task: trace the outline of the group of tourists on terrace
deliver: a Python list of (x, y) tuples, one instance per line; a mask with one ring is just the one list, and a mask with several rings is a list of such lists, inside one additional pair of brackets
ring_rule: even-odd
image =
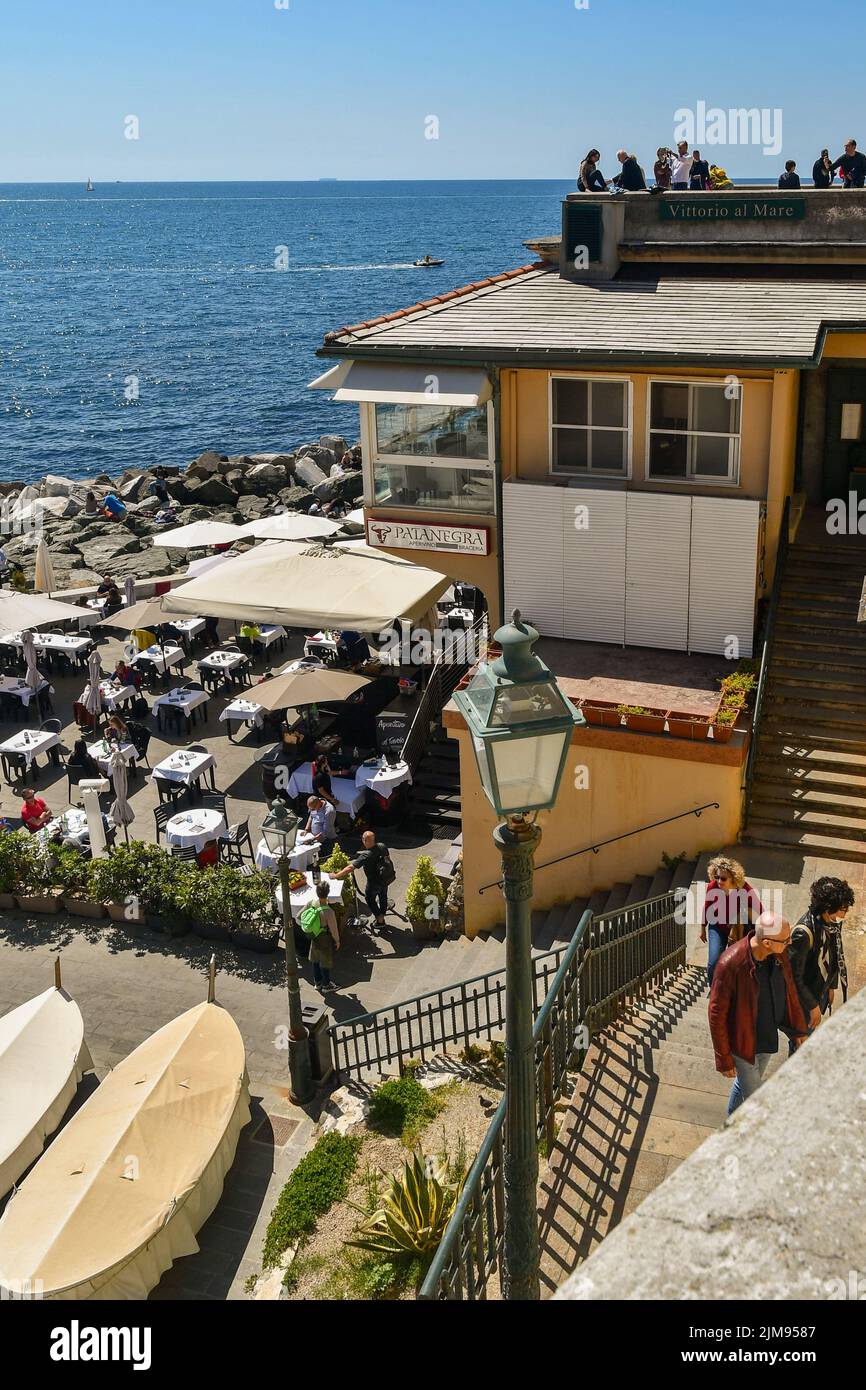
[[(707, 161), (697, 149), (689, 151), (688, 141), (679, 141), (676, 150), (659, 146), (653, 168), (653, 185), (650, 191), (716, 191), (734, 186), (724, 169)], [(577, 184), (578, 192), (595, 192), (649, 191), (646, 174), (636, 155), (620, 148), (615, 155), (622, 168), (612, 179), (605, 179), (599, 166), (601, 156), (598, 149), (592, 147), (581, 162)], [(866, 187), (866, 156), (858, 150), (856, 140), (850, 137), (845, 143), (843, 155), (832, 161), (827, 148), (823, 148), (812, 169), (812, 183), (815, 188), (831, 188), (838, 176), (844, 189)], [(780, 189), (800, 189), (801, 183), (794, 160), (788, 160), (777, 182)]]
[(846, 880), (828, 876), (818, 878), (811, 886), (809, 907), (793, 927), (781, 913), (765, 910), (756, 890), (747, 882), (742, 866), (727, 856), (716, 856), (708, 866), (709, 883), (703, 910), (700, 939), (708, 944), (709, 1024), (718, 1072), (734, 1081), (728, 1105), (729, 1115), (760, 1086), (772, 1057), (780, 1051), (780, 1034), (786, 1038), (791, 1056), (831, 1012), (838, 989), (847, 1000), (848, 981), (841, 929), (856, 896)]

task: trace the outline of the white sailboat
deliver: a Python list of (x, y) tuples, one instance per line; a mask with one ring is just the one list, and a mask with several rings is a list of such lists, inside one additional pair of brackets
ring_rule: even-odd
[(94, 192), (94, 186), (92, 180), (92, 178), (88, 177), (86, 188), (86, 192), (90, 193)]

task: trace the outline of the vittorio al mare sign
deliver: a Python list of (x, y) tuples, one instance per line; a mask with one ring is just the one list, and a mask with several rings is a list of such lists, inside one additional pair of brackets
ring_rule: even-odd
[(384, 520), (367, 518), (367, 539), (371, 546), (382, 548), (396, 548), (439, 551), (487, 556), (489, 545), (488, 528), (483, 526), (457, 525)]
[(774, 220), (779, 221), (800, 219), (805, 216), (805, 198), (782, 199), (754, 197), (713, 197), (702, 193), (693, 199), (660, 199), (660, 210), (661, 220), (694, 221), (708, 221), (712, 220), (738, 222), (749, 220)]

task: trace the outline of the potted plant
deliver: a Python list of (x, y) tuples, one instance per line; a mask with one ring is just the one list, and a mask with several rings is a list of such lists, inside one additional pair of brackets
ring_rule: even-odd
[(664, 729), (666, 716), (665, 712), (640, 706), (628, 705), (619, 705), (616, 710), (625, 720), (626, 727), (635, 731), (646, 733), (662, 733)]
[(27, 845), (20, 871), (19, 889), (16, 894), (19, 906), (23, 911), (56, 915), (61, 905), (62, 889), (54, 887), (56, 880), (55, 861), (52, 851), (33, 837)]
[(23, 883), (24, 866), (32, 845), (31, 837), (27, 831), (0, 832), (0, 910), (14, 908), (17, 904), (16, 893)]
[(132, 930), (146, 924), (142, 893), (146, 860), (142, 852), (150, 848), (137, 841), (126, 845), (117, 846), (105, 857), (92, 861), (90, 890), (94, 897), (103, 903), (111, 920)]
[[(172, 937), (185, 934), (191, 926), (194, 913), (199, 907), (196, 891), (204, 872), (197, 867), (176, 859), (170, 854), (154, 846), (146, 846), (150, 852), (143, 887), (143, 899), (149, 925), (159, 932)], [(202, 910), (206, 916), (206, 905)]]
[(92, 873), (93, 861), (85, 859), (75, 847), (61, 845), (53, 850), (56, 877), (63, 887), (62, 907), (72, 915), (94, 919), (105, 917), (105, 908), (101, 900), (94, 894)]
[(714, 742), (728, 742), (732, 735), (736, 720), (740, 712), (738, 708), (731, 706), (726, 706), (723, 702), (712, 722), (712, 736)]
[(231, 866), (223, 866), (211, 871), (218, 876), (223, 920), (228, 927), (233, 946), (262, 953), (275, 950), (280, 936), (281, 927), (271, 914), (272, 888), (270, 879), (266, 874), (256, 871), (249, 875), (243, 875)]
[(420, 855), (406, 891), (406, 913), (415, 936), (419, 939), (432, 939), (443, 935), (448, 929), (443, 910), (445, 894), (429, 855)]
[(621, 727), (622, 717), (615, 702), (590, 697), (581, 701), (580, 708), (588, 724), (598, 725), (608, 727)]
[[(335, 907), (338, 920), (338, 926), (342, 929), (347, 915), (355, 909), (355, 891), (351, 876), (342, 881), (341, 903)], [(321, 866), (323, 873), (334, 874), (348, 866), (350, 860), (337, 841), (335, 842), (330, 856)]]
[(675, 737), (702, 740), (709, 736), (709, 719), (705, 716), (700, 716), (683, 712), (669, 711), (667, 719), (668, 729), (670, 734)]

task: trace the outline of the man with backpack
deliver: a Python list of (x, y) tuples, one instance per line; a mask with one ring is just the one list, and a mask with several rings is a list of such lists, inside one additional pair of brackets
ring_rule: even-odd
[(820, 1024), (823, 1015), (832, 1009), (836, 988), (842, 987), (843, 999), (847, 999), (847, 971), (841, 935), (841, 928), (849, 909), (854, 904), (854, 892), (844, 879), (826, 876), (816, 880), (811, 887), (809, 908), (794, 927), (789, 952), (789, 958), (798, 995), (811, 1032)]
[(378, 841), (374, 831), (365, 831), (362, 837), (362, 849), (346, 868), (330, 876), (337, 879), (344, 878), (357, 869), (363, 868), (366, 876), (365, 900), (370, 911), (374, 916), (378, 927), (384, 926), (388, 906), (387, 887), (395, 881), (396, 873), (387, 847)]
[(339, 932), (335, 911), (328, 905), (329, 883), (321, 882), (316, 887), (317, 902), (302, 910), (300, 917), (301, 932), (310, 940), (309, 958), (313, 968), (314, 984), (323, 992), (334, 988), (330, 973), (333, 967), (333, 951), (340, 948)]

